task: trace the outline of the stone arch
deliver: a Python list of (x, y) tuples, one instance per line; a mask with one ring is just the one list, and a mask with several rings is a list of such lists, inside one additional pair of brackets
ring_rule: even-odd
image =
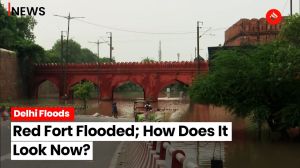
[(97, 77), (81, 76), (77, 76), (79, 77), (74, 77), (69, 80), (68, 85), (68, 89), (69, 89), (76, 84), (81, 82), (82, 81), (89, 81), (96, 85), (96, 86), (100, 87), (100, 82)]
[(48, 81), (52, 83), (58, 88), (59, 88), (60, 82), (60, 81), (55, 78), (43, 78), (36, 80), (35, 84), (37, 88), (38, 86), (39, 88), (39, 86), (46, 81)]
[(122, 85), (126, 83), (132, 83), (139, 86), (140, 87), (144, 90), (144, 87), (140, 82), (128, 79), (129, 80), (125, 80), (119, 81), (112, 85), (112, 88), (113, 90)]
[(185, 85), (190, 86), (190, 83), (189, 82), (177, 79), (174, 79), (169, 81), (162, 83), (164, 84), (161, 84), (159, 88), (159, 92), (166, 87), (177, 82), (182, 84)]
[(112, 93), (113, 99), (115, 98), (114, 95), (115, 92), (117, 88), (118, 88), (126, 84), (131, 83), (139, 87), (140, 89), (141, 87), (142, 92), (143, 92), (141, 96), (144, 98), (145, 96), (145, 90), (142, 84), (136, 81), (132, 80), (121, 80), (123, 81), (119, 81), (115, 83), (112, 87)]
[(36, 84), (36, 98), (40, 99), (43, 98), (55, 98), (59, 99), (60, 95), (60, 92), (59, 81), (58, 81), (51, 79), (45, 79), (38, 81)]
[(185, 86), (189, 86), (190, 84), (189, 82), (177, 79), (172, 79), (174, 80), (170, 80), (161, 84), (159, 87), (157, 94), (158, 98), (161, 91), (162, 93), (162, 90), (171, 85), (174, 84), (178, 83)]
[(30, 98), (37, 99), (38, 99), (38, 94), (40, 85), (46, 81), (48, 81), (55, 85), (55, 86), (58, 90), (60, 96), (62, 91), (62, 90), (60, 86), (60, 80), (58, 78), (54, 77), (43, 77), (39, 78), (35, 78), (33, 82), (31, 83), (30, 88)]

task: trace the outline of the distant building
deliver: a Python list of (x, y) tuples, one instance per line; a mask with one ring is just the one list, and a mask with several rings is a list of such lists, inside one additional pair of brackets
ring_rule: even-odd
[(208, 47), (208, 54), (209, 54), (208, 58), (210, 66), (211, 70), (212, 69), (211, 65), (211, 61), (216, 58), (216, 53), (221, 50), (242, 49), (255, 49), (257, 44), (263, 44), (271, 42), (277, 39), (279, 35), (279, 33), (284, 23), (284, 17), (283, 20), (280, 24), (275, 25), (271, 25), (267, 23), (265, 18), (260, 18), (262, 19), (241, 19), (230, 27), (225, 31), (225, 39), (224, 46)]
[(225, 41), (224, 46), (242, 46), (249, 45), (264, 44), (273, 41), (277, 38), (280, 31), (284, 22), (284, 18), (283, 21), (279, 24), (275, 25), (271, 25), (267, 23), (265, 18), (260, 18), (262, 19), (241, 19), (225, 31)]

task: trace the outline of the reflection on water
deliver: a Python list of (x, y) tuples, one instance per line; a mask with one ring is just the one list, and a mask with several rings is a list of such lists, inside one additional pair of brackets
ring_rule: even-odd
[[(215, 159), (223, 158), (225, 167), (230, 168), (300, 168), (300, 143), (292, 143), (280, 142), (274, 143), (270, 141), (261, 143), (251, 140), (254, 137), (250, 137), (246, 132), (251, 126), (251, 122), (244, 119), (234, 117), (223, 108), (194, 104), (189, 104), (189, 102), (171, 101), (165, 100), (163, 101), (159, 101), (157, 105), (163, 112), (167, 112), (166, 118), (170, 121), (188, 121), (199, 122), (210, 121), (214, 122), (221, 121), (228, 121), (233, 122), (233, 141), (229, 143), (223, 143), (203, 142), (198, 143), (196, 142), (172, 142), (173, 145), (184, 150), (189, 158), (195, 162), (198, 162), (202, 168), (206, 168), (210, 167), (210, 161), (213, 157), (213, 152), (215, 149)], [(86, 114), (90, 114), (99, 113), (100, 115), (111, 116), (111, 102), (107, 101), (102, 101), (98, 104), (97, 100), (91, 100), (88, 104), (88, 109)], [(131, 118), (133, 117), (133, 101), (125, 100), (118, 101), (116, 100), (120, 116)], [(81, 104), (81, 101), (75, 100), (74, 104)]]
[(226, 153), (227, 157), (226, 158), (226, 166), (236, 168), (240, 167), (251, 168), (255, 167), (264, 168), (300, 168), (300, 158), (299, 160), (300, 152), (300, 143), (290, 143), (286, 142), (276, 143), (269, 142), (267, 143), (263, 143), (244, 141), (234, 141), (227, 144)]
[(216, 159), (226, 160), (225, 156), (225, 152), (224, 143), (222, 142), (216, 142), (218, 143), (212, 142), (171, 142), (172, 146), (173, 146), (184, 151), (186, 155), (192, 162), (196, 163), (198, 162), (201, 168), (210, 168), (211, 166), (211, 159), (214, 157)]

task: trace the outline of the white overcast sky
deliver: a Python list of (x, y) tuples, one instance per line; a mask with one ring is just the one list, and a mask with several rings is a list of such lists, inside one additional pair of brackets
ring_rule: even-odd
[[(67, 20), (53, 16), (55, 14), (66, 15), (70, 12), (72, 16), (84, 16), (84, 21), (119, 29), (142, 32), (167, 33), (196, 32), (196, 21), (204, 21), (204, 30), (211, 26), (212, 30), (207, 34), (214, 34), (214, 36), (208, 35), (200, 39), (201, 56), (207, 59), (207, 47), (224, 43), (224, 31), (233, 24), (242, 18), (260, 18), (265, 16), (266, 12), (270, 9), (275, 8), (281, 11), (284, 16), (289, 14), (289, 0), (10, 0), (12, 6), (42, 6), (46, 8), (46, 15), (35, 17), (38, 23), (34, 31), (37, 43), (46, 49), (50, 49), (56, 40), (60, 38), (60, 31), (67, 30)], [(102, 40), (100, 37), (108, 38), (106, 32), (110, 31), (113, 32), (113, 45), (115, 49), (113, 55), (117, 61), (139, 61), (143, 58), (148, 57), (158, 60), (158, 52), (159, 40), (162, 40), (162, 61), (173, 61), (177, 60), (177, 52), (181, 55), (180, 60), (190, 60), (194, 55), (194, 49), (196, 45), (196, 34), (177, 34), (161, 35), (130, 33), (123, 31), (119, 31), (89, 24), (76, 20), (72, 20), (70, 28), (70, 37), (80, 43), (82, 47), (91, 49), (95, 53), (97, 52), (96, 45), (87, 42), (90, 41)], [(109, 46), (103, 43), (100, 47), (100, 57), (109, 57)], [(299, 12), (299, 0), (294, 0), (294, 12)], [(7, 0), (1, 0), (7, 6)]]

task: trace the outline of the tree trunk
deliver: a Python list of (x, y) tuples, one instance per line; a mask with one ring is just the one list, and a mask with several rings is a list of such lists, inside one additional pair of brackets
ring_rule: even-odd
[(258, 140), (261, 141), (262, 139), (262, 122), (260, 121), (257, 122), (258, 126)]
[(84, 104), (84, 114), (86, 114), (87, 104), (87, 100), (85, 99), (83, 100)]

